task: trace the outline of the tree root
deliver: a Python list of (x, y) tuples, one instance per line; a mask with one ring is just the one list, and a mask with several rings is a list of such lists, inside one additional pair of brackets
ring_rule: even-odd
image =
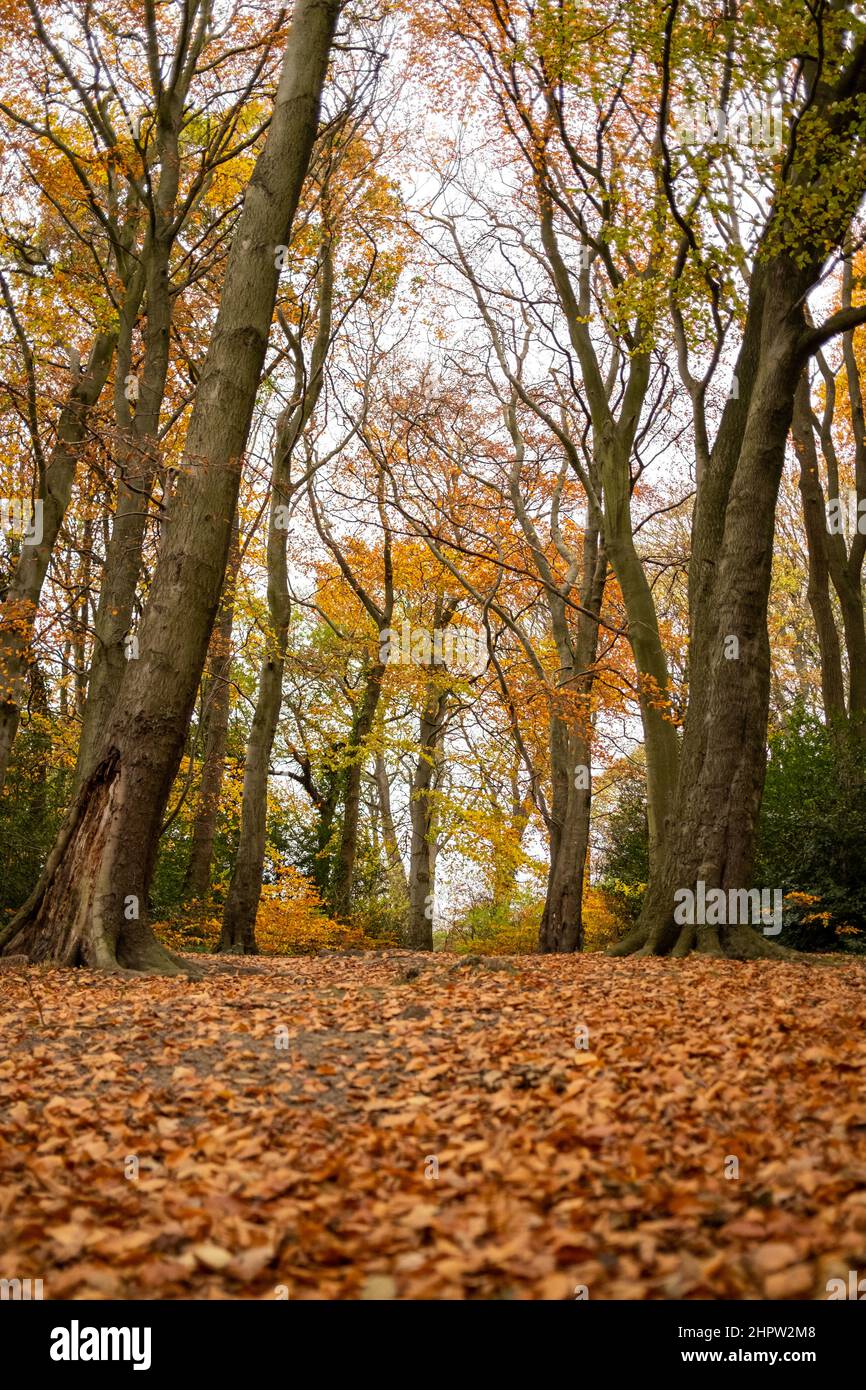
[(199, 968), (163, 946), (148, 926), (130, 940), (123, 936), (119, 944), (118, 968), (138, 975), (185, 976), (194, 979), (202, 978), (202, 972)]
[(626, 956), (638, 952), (645, 944), (649, 935), (648, 929), (639, 927), (634, 929), (622, 940), (608, 948), (607, 954), (612, 957)]
[(762, 959), (806, 963), (815, 963), (805, 954), (769, 940), (752, 927), (744, 924), (721, 928), (705, 924), (698, 925), (684, 924), (672, 945), (662, 944), (670, 940), (669, 923), (665, 922), (651, 933), (647, 926), (638, 926), (622, 940), (609, 948), (607, 954), (612, 957), (635, 955), (640, 957), (665, 956), (672, 958), (683, 958), (694, 953), (714, 958), (746, 961)]

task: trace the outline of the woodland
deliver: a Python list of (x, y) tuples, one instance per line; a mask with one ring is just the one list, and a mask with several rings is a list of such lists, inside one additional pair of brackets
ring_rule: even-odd
[(0, 1161), (0, 1276), (44, 1276), (48, 1298), (816, 1298), (866, 1260), (863, 960), (866, 953), (866, 8), (848, 0), (36, 0), (0, 0)]

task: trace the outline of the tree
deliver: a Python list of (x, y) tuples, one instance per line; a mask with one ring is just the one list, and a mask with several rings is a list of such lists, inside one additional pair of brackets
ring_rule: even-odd
[(214, 840), (224, 775), (230, 708), (230, 678), (236, 583), (240, 561), (239, 537), (236, 524), (232, 540), (217, 620), (210, 639), (205, 679), (202, 683), (202, 711), (200, 722), (203, 728), (202, 764), (189, 858), (184, 883), (184, 896), (196, 900), (204, 899), (209, 889)]
[(295, 448), (314, 411), (324, 380), (324, 361), (331, 337), (333, 286), (333, 262), (328, 231), (323, 242), (318, 305), (318, 325), (308, 368), (299, 340), (284, 323), (295, 363), (293, 396), (279, 417), (275, 434), (272, 490), (267, 541), (269, 629), (260, 671), (256, 704), (246, 752), (239, 844), (225, 906), (220, 950), (250, 953), (255, 950), (254, 925), (261, 889), (265, 844), (267, 785), (270, 759), (282, 698), (282, 684), (291, 611), (286, 555), (287, 511), (292, 494), (291, 465)]
[(0, 277), (0, 290), (20, 342), (28, 376), (29, 424), (38, 474), (36, 499), (42, 508), (41, 536), (36, 544), (22, 544), (16, 569), (5, 594), (0, 621), (0, 788), (2, 790), (19, 721), (23, 685), (36, 614), (52, 555), (70, 500), (81, 449), (87, 435), (90, 414), (107, 382), (117, 337), (111, 329), (98, 334), (82, 372), (75, 362), (68, 394), (57, 423), (55, 443), (46, 459), (36, 409), (36, 384), (32, 353), (4, 278)]
[[(772, 203), (752, 261), (747, 308), (735, 370), (738, 392), (725, 406), (718, 432), (699, 479), (694, 519), (690, 587), (691, 629), (689, 699), (670, 842), (663, 864), (652, 874), (639, 925), (614, 951), (684, 954), (694, 948), (706, 953), (748, 957), (778, 956), (782, 949), (747, 922), (678, 920), (674, 910), (678, 892), (696, 892), (698, 883), (724, 895), (750, 888), (765, 767), (770, 665), (767, 618), (776, 504), (797, 386), (809, 357), (837, 333), (857, 325), (863, 311), (842, 310), (815, 328), (808, 322), (804, 305), (824, 271), (832, 248), (843, 247), (866, 184), (866, 163), (861, 103), (866, 90), (866, 47), (862, 24), (849, 5), (840, 5), (814, 15), (804, 57), (802, 30), (784, 36), (799, 45), (794, 63), (794, 108)], [(669, 9), (666, 46), (669, 53), (679, 6)]]
[[(599, 22), (599, 6), (520, 3), (506, 8), (487, 0), (467, 6), (432, 0), (422, 8), (418, 24), (431, 27), (438, 44), (445, 32), (456, 37), (473, 85), (489, 92), (494, 135), (506, 141), (505, 169), (522, 166), (527, 181), (516, 196), (520, 216), (501, 249), (509, 275), (506, 298), (526, 296), (526, 262), (541, 267), (559, 312), (550, 334), (560, 354), (564, 337), (573, 358), (566, 367), (577, 408), (589, 415), (595, 476), (580, 467), (577, 453), (568, 455), (601, 522), (604, 554), (618, 581), (628, 616), (628, 635), (638, 673), (639, 699), (646, 746), (651, 855), (661, 857), (676, 781), (679, 749), (668, 666), (649, 579), (635, 540), (633, 455), (650, 386), (653, 339), (659, 314), (658, 288), (667, 254), (667, 215), (663, 186), (655, 168), (646, 66), (639, 58), (640, 40), (650, 36), (643, 20), (624, 15), (617, 4), (604, 7), (607, 23)], [(514, 216), (497, 206), (487, 214), (499, 238)], [(470, 180), (461, 190), (477, 209), (486, 203)], [(464, 254), (460, 266), (480, 288)], [(457, 177), (450, 168), (442, 179), (447, 189)], [(636, 120), (644, 139), (633, 139)], [(513, 275), (516, 256), (522, 268)]]
[(245, 448), (277, 291), (277, 248), (287, 242), (316, 133), (321, 93), (339, 9), (338, 0), (300, 0), (293, 20), (267, 138), (253, 170), (229, 258), (217, 319), (198, 387), (186, 440), (184, 460), (141, 628), (139, 660), (128, 663), (115, 709), (92, 772), (81, 786), (34, 893), (2, 934), (4, 951), (71, 963), (83, 961), (95, 967), (177, 972), (184, 967), (158, 945), (147, 924), (147, 892), (154, 865), (161, 819), (177, 768), (221, 593)]
[[(866, 714), (866, 639), (862, 587), (862, 572), (866, 546), (866, 445), (860, 361), (852, 329), (842, 335), (842, 355), (837, 373), (820, 350), (816, 354), (825, 400), (819, 417), (813, 407), (808, 368), (803, 371), (795, 393), (791, 434), (800, 469), (799, 485), (809, 558), (809, 597), (820, 648), (823, 698), (826, 717), (832, 722), (847, 718), (853, 731), (858, 729)], [(839, 309), (853, 310), (854, 269), (851, 256), (844, 262)], [(831, 583), (841, 613), (841, 638), (831, 595)], [(819, 461), (818, 442), (825, 467), (827, 490), (826, 495)], [(842, 659), (843, 644), (847, 668), (847, 691)]]
[[(260, 896), (265, 849), (268, 776), (281, 705), (291, 612), (287, 556), (289, 513), (298, 494), (323, 460), (314, 460), (300, 478), (292, 476), (293, 459), (318, 406), (325, 382), (327, 360), (354, 307), (364, 296), (375, 297), (371, 285), (380, 255), (379, 240), (381, 213), (390, 205), (367, 138), (372, 102), (370, 64), (362, 64), (353, 76), (339, 120), (331, 123), (310, 181), (319, 226), (315, 270), (302, 279), (312, 280), (312, 302), (307, 309), (302, 292), (292, 291), (288, 298), (299, 321), (294, 328), (281, 311), (280, 320), (293, 370), (288, 400), (278, 418), (275, 431), (267, 548), (267, 638), (259, 673), (256, 703), (246, 751), (239, 843), (224, 912), (220, 950), (248, 952), (255, 949), (255, 920)], [(372, 93), (380, 58), (374, 52), (372, 66)], [(335, 294), (336, 279), (346, 283), (348, 290)], [(304, 335), (308, 329), (312, 339), (306, 352)], [(307, 243), (313, 228), (303, 228)]]

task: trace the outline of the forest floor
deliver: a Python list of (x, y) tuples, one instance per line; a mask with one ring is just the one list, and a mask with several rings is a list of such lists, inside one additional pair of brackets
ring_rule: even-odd
[(203, 979), (134, 979), (37, 966), (0, 971), (0, 1277), (43, 1278), (45, 1298), (575, 1298), (817, 1298), (826, 1298), (827, 1279), (866, 1269), (866, 979), (862, 963), (816, 965), (559, 957), (481, 958), (387, 952), (241, 961), (199, 956)]

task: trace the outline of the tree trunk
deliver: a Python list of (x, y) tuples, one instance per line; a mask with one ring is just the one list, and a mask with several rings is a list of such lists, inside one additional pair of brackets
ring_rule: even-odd
[(271, 503), (268, 542), (268, 594), (270, 623), (269, 644), (260, 669), (256, 707), (246, 750), (239, 843), (225, 906), (219, 951), (243, 954), (256, 954), (255, 923), (261, 891), (266, 837), (267, 794), (270, 758), (282, 703), (282, 684), (291, 612), (286, 559), (286, 532), (275, 524), (284, 493), (275, 485)]
[(384, 755), (379, 751), (375, 761), (375, 781), (382, 824), (384, 848), (387, 859), (389, 879), (392, 893), (400, 903), (408, 903), (408, 883), (401, 855), (392, 811), (389, 780)]
[[(834, 141), (835, 160), (815, 159), (809, 145), (800, 150), (792, 132), (789, 163), (753, 264), (745, 326), (735, 373), (740, 398), (727, 402), (712, 453), (700, 476), (694, 515), (690, 572), (690, 688), (671, 837), (662, 865), (653, 871), (638, 926), (613, 951), (684, 955), (693, 948), (711, 954), (747, 958), (791, 955), (757, 930), (739, 895), (750, 891), (756, 835), (766, 764), (766, 736), (770, 683), (770, 654), (767, 619), (777, 498), (797, 385), (808, 357), (824, 340), (807, 326), (804, 304), (825, 269), (830, 248), (844, 243), (864, 190), (860, 175), (844, 181), (840, 189), (830, 186), (847, 142), (852, 169), (862, 169), (862, 141), (858, 114), (866, 84), (866, 46), (859, 40), (847, 51), (840, 34), (835, 37), (837, 64), (825, 67), (809, 59), (804, 66), (804, 99), (812, 117)], [(732, 892), (739, 896), (733, 914), (727, 909), (718, 921), (688, 921), (679, 911), (685, 894), (697, 902), (699, 885), (730, 905)], [(796, 198), (805, 196), (825, 211), (820, 224), (798, 221)]]
[(56, 441), (38, 493), (43, 504), (42, 535), (38, 545), (22, 544), (15, 572), (9, 587), (0, 621), (0, 792), (3, 787), (19, 719), (19, 712), (36, 614), (53, 552), (70, 500), (79, 456), (87, 431), (89, 414), (97, 402), (108, 376), (116, 342), (116, 332), (104, 332), (97, 337), (85, 369), (79, 380), (74, 381), (59, 419)]
[[(323, 247), (319, 302), (319, 321), (307, 378), (300, 341), (296, 343), (294, 397), (278, 422), (274, 452), (272, 491), (267, 542), (269, 649), (264, 656), (260, 672), (256, 708), (246, 751), (239, 845), (226, 902), (219, 951), (247, 954), (256, 953), (255, 924), (261, 892), (266, 837), (267, 793), (270, 759), (282, 704), (283, 683), (291, 610), (291, 601), (287, 561), (288, 530), (282, 520), (292, 492), (291, 466), (294, 450), (317, 405), (323, 384), (325, 360), (331, 337), (333, 293), (333, 261), (330, 231), (326, 231)], [(323, 191), (322, 206), (325, 210), (328, 199)]]
[(178, 768), (222, 588), (238, 494), (241, 466), (266, 349), (277, 289), (277, 245), (286, 245), (316, 133), (320, 97), (339, 6), (338, 0), (298, 0), (266, 142), (254, 168), (228, 262), (216, 324), (196, 394), (179, 481), (141, 628), (139, 660), (128, 663), (112, 718), (91, 774), (83, 780), (36, 890), (0, 938), (5, 950), (61, 962), (174, 973), (186, 967), (158, 944), (147, 923), (147, 897), (165, 805)]
[(618, 417), (614, 417), (606, 384), (586, 325), (590, 302), (587, 272), (574, 284), (559, 248), (553, 221), (553, 203), (548, 190), (542, 193), (540, 229), (550, 271), (568, 327), (569, 336), (581, 366), (584, 388), (592, 422), (595, 464), (603, 495), (603, 537), (606, 556), (620, 586), (628, 620), (628, 635), (637, 673), (647, 769), (647, 794), (651, 864), (661, 862), (676, 786), (679, 756), (679, 737), (671, 716), (667, 658), (661, 640), (653, 595), (635, 545), (631, 509), (631, 454), (649, 380), (650, 356), (645, 349), (631, 352), (629, 374)]
[(411, 841), (409, 883), (409, 907), (407, 941), (411, 949), (433, 950), (434, 852), (434, 804), (431, 794), (435, 777), (438, 753), (441, 748), (449, 691), (440, 689), (436, 681), (431, 681), (426, 692), (425, 706), (421, 713), (417, 763), (410, 796)]
[(796, 387), (803, 365), (804, 322), (802, 304), (810, 284), (809, 275), (784, 255), (754, 269), (747, 326), (736, 372), (742, 400), (726, 408), (713, 456), (698, 488), (690, 579), (691, 601), (690, 691), (675, 808), (667, 855), (651, 879), (641, 917), (634, 932), (612, 949), (614, 954), (685, 954), (693, 948), (709, 954), (751, 958), (785, 954), (749, 921), (679, 922), (674, 914), (678, 892), (721, 889), (723, 893), (750, 888), (755, 839), (766, 765), (766, 735), (770, 682), (770, 653), (767, 624), (776, 505)]
[[(588, 845), (591, 800), (590, 755), (590, 740), (575, 726), (570, 727), (561, 719), (551, 718), (550, 745), (552, 784), (549, 866), (545, 903), (539, 931), (538, 950), (543, 953), (570, 952), (581, 951), (583, 943), (582, 905), (583, 884)], [(586, 769), (586, 776), (577, 781), (578, 769)]]
[(621, 591), (628, 621), (628, 637), (636, 668), (646, 761), (650, 864), (661, 862), (676, 791), (679, 756), (679, 736), (671, 714), (668, 664), (659, 630), (654, 598), (641, 560), (635, 547), (630, 502), (630, 475), (627, 457), (618, 457), (621, 448), (615, 442), (599, 452), (604, 501), (604, 538), (607, 555)]
[(591, 521), (585, 529), (581, 604), (573, 655), (562, 655), (561, 681), (567, 690), (580, 694), (579, 717), (566, 720), (554, 711), (550, 720), (551, 804), (549, 829), (550, 857), (545, 904), (539, 930), (538, 948), (541, 953), (572, 952), (583, 949), (582, 897), (589, 838), (591, 803), (591, 692), (594, 683), (600, 613), (607, 575), (606, 547), (601, 543), (599, 526)]
[(146, 319), (143, 368), (134, 412), (129, 394), (132, 339), (138, 307), (127, 310), (120, 337), (115, 398), (120, 453), (115, 514), (101, 581), (87, 700), (75, 772), (75, 786), (89, 773), (118, 694), (129, 659), (137, 659), (124, 643), (131, 628), (154, 482), (159, 464), (159, 428), (169, 366), (172, 311), (170, 260), (178, 229), (176, 207), (180, 176), (179, 144), (184, 93), (188, 79), (170, 96), (161, 96), (156, 110), (160, 174), (152, 211), (153, 222), (146, 236), (138, 269), (144, 285)]
[(827, 721), (831, 722), (846, 714), (845, 688), (840, 644), (830, 593), (827, 520), (812, 421), (808, 371), (804, 371), (797, 386), (792, 419), (792, 440), (800, 467), (799, 485), (806, 535), (808, 559), (808, 599), (818, 637), (821, 671), (823, 705)]
[(184, 884), (184, 900), (203, 901), (209, 892), (214, 841), (224, 774), (230, 709), (230, 675), (232, 656), (231, 648), (234, 613), (235, 589), (240, 557), (236, 517), (230, 553), (217, 622), (211, 638), (208, 656), (208, 676), (202, 696), (204, 733), (201, 775), (193, 828), (191, 848)]
[(345, 752), (346, 764), (340, 780), (341, 784), (343, 813), (329, 897), (331, 910), (337, 919), (345, 919), (350, 915), (359, 828), (362, 772), (368, 742), (379, 704), (386, 664), (377, 660), (369, 670), (362, 697), (355, 713)]
[(266, 655), (260, 671), (257, 703), (246, 751), (240, 840), (225, 907), (219, 951), (243, 954), (256, 954), (255, 923), (261, 891), (266, 835), (267, 792), (270, 756), (280, 711), (285, 645), (284, 638), (282, 646)]
[[(848, 709), (851, 729), (859, 740), (866, 738), (866, 623), (863, 604), (862, 575), (866, 546), (860, 509), (866, 501), (866, 424), (859, 365), (855, 351), (853, 333), (845, 333), (842, 340), (855, 450), (855, 489), (858, 525), (847, 554), (843, 535), (828, 536), (830, 574), (840, 604), (849, 675)], [(853, 269), (849, 261), (843, 271), (843, 308), (851, 305), (853, 293)]]

